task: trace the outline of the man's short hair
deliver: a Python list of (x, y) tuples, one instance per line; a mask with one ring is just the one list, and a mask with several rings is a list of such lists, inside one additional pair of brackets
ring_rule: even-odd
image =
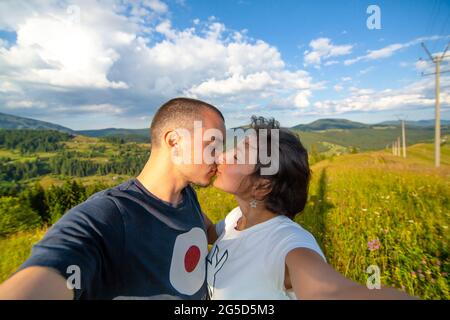
[(166, 128), (170, 126), (174, 128), (185, 128), (192, 131), (194, 125), (194, 121), (202, 121), (204, 118), (204, 111), (211, 111), (217, 114), (224, 122), (224, 117), (218, 109), (212, 105), (199, 100), (181, 97), (179, 98), (172, 99), (163, 104), (158, 110), (153, 118), (150, 129), (150, 134), (152, 145), (152, 147), (159, 147), (162, 138)]

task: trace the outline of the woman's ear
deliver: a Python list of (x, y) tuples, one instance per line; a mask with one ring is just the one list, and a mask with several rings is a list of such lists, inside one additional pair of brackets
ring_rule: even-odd
[(254, 187), (254, 195), (255, 199), (259, 200), (263, 200), (272, 190), (272, 184), (270, 180), (268, 179), (260, 178), (257, 182)]

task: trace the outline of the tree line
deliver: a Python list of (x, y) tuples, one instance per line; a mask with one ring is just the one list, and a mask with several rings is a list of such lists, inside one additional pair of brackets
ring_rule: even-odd
[(67, 180), (62, 186), (52, 186), (45, 190), (39, 183), (26, 188), (16, 196), (4, 196), (0, 197), (0, 237), (4, 237), (15, 232), (28, 230), (45, 225), (51, 225), (57, 221), (60, 217), (73, 207), (84, 201), (93, 194), (104, 189), (108, 188), (108, 185), (98, 183), (92, 185), (86, 186), (74, 180)]
[(20, 130), (6, 130), (2, 129), (0, 132), (0, 147), (18, 150), (23, 154), (28, 154), (38, 152), (51, 152), (61, 150), (64, 146), (59, 142), (67, 141), (73, 136), (67, 133), (50, 130), (30, 130), (26, 129)]

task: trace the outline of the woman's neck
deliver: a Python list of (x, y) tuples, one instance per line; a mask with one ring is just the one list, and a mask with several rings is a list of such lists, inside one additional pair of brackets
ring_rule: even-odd
[(278, 215), (268, 210), (263, 206), (262, 202), (258, 202), (256, 208), (252, 208), (249, 201), (241, 199), (236, 196), (236, 199), (242, 212), (242, 216), (239, 220), (237, 224), (236, 229), (240, 231), (251, 227), (260, 223), (262, 223), (275, 217)]

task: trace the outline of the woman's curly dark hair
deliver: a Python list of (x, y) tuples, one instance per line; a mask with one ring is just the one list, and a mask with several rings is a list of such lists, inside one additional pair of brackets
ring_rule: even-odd
[[(280, 128), (279, 122), (274, 119), (267, 119), (263, 117), (252, 116), (250, 127), (256, 131), (258, 143), (258, 154), (254, 172), (250, 176), (250, 178), (264, 178), (270, 180), (271, 192), (267, 194), (263, 200), (266, 208), (274, 213), (284, 215), (292, 219), (299, 213), (303, 211), (307, 201), (309, 184), (311, 176), (311, 172), (309, 167), (307, 150), (303, 146), (298, 136), (288, 129)], [(271, 142), (271, 129), (279, 129), (279, 167), (278, 172), (272, 175), (261, 175), (261, 168), (270, 166), (270, 163), (265, 165), (260, 162), (259, 151), (260, 147), (259, 132), (262, 129), (267, 129), (267, 142), (269, 146)], [(267, 147), (267, 151), (269, 158), (271, 148)]]

